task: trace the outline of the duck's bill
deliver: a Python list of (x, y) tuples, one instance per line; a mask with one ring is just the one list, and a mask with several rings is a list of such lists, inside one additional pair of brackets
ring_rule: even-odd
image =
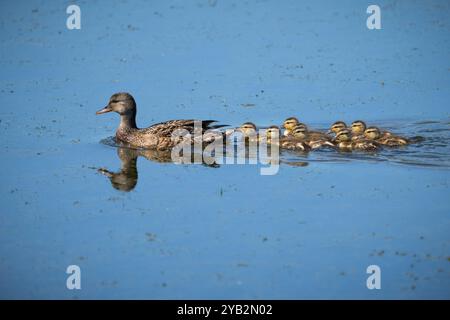
[(97, 115), (107, 113), (112, 111), (112, 109), (108, 106), (107, 106), (102, 109), (97, 111), (96, 113)]

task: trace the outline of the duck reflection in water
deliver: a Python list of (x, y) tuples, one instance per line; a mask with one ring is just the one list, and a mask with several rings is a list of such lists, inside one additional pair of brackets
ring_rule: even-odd
[[(121, 191), (128, 192), (132, 190), (136, 187), (138, 179), (137, 158), (142, 157), (148, 160), (163, 163), (172, 163), (171, 152), (170, 150), (165, 150), (135, 149), (127, 147), (117, 147), (117, 154), (121, 162), (121, 168), (117, 173), (104, 168), (97, 169), (98, 172), (109, 178), (112, 186), (116, 189)], [(203, 159), (203, 165), (213, 168), (220, 167), (213, 159)], [(193, 154), (191, 159), (193, 164), (195, 154)]]
[[(170, 150), (137, 149), (121, 146), (116, 146), (118, 156), (121, 162), (121, 166), (120, 170), (116, 172), (103, 168), (98, 168), (97, 171), (110, 179), (112, 187), (120, 191), (128, 192), (133, 190), (136, 186), (138, 181), (138, 177), (137, 158), (142, 157), (150, 161), (161, 163), (174, 163)], [(189, 163), (189, 159), (186, 160), (185, 164), (200, 164), (212, 168), (217, 168), (221, 166), (218, 163), (217, 159), (193, 153)], [(276, 158), (279, 162), (290, 166), (299, 167), (303, 167), (308, 165), (308, 162), (298, 161), (287, 161)], [(244, 155), (246, 160), (242, 163), (249, 163), (250, 159), (254, 160), (258, 158), (258, 154), (250, 151), (246, 147)], [(195, 159), (201, 159), (200, 163)], [(270, 164), (272, 160), (268, 159)]]

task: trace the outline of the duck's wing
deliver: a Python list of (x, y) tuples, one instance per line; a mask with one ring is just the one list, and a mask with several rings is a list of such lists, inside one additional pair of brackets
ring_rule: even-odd
[(170, 137), (175, 130), (182, 129), (186, 130), (190, 133), (194, 133), (194, 127), (196, 122), (201, 125), (202, 131), (203, 132), (209, 129), (214, 129), (223, 127), (226, 125), (211, 125), (218, 121), (214, 120), (200, 120), (190, 119), (188, 120), (172, 120), (155, 124), (145, 129), (143, 129), (146, 134), (150, 134), (159, 136), (164, 137)]

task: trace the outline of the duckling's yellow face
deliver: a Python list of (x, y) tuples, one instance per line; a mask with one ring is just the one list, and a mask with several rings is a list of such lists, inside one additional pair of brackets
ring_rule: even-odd
[(298, 139), (303, 139), (307, 137), (307, 130), (305, 126), (304, 126), (299, 125), (294, 128), (292, 133), (293, 137), (297, 138)]
[(268, 141), (274, 139), (278, 139), (278, 138), (280, 134), (280, 129), (278, 127), (274, 126), (273, 126), (266, 129), (266, 136)]
[(379, 138), (380, 138), (381, 134), (379, 129), (375, 127), (369, 127), (364, 131), (364, 135), (367, 139), (371, 140), (375, 140)]
[(346, 124), (344, 122), (340, 121), (337, 122), (336, 122), (330, 127), (330, 131), (336, 134), (340, 131), (347, 128)]
[(358, 121), (360, 120), (353, 122), (351, 126), (351, 130), (353, 134), (358, 135), (363, 134), (366, 129), (366, 124), (362, 121)]
[(350, 131), (347, 129), (342, 129), (336, 133), (335, 141), (340, 142), (350, 141), (351, 139), (350, 135)]
[(255, 124), (251, 123), (252, 122), (249, 122), (242, 124), (239, 129), (245, 136), (248, 136), (256, 134), (256, 128)]
[(293, 117), (286, 119), (283, 124), (283, 128), (284, 128), (289, 131), (293, 130), (296, 125), (300, 123), (299, 122), (297, 118)]

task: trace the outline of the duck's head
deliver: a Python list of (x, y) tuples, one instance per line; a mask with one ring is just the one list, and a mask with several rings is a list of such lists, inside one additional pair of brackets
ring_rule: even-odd
[(346, 129), (347, 127), (346, 123), (342, 121), (336, 121), (336, 122), (332, 124), (328, 133), (332, 133), (336, 134), (341, 130)]
[(308, 128), (306, 124), (299, 122), (292, 130), (298, 129), (300, 128), (304, 128), (306, 132), (307, 130), (308, 132)]
[(280, 129), (276, 126), (270, 126), (270, 127), (266, 129), (266, 133), (267, 141), (271, 141), (273, 139), (278, 139), (280, 135)]
[(300, 123), (299, 122), (298, 119), (294, 117), (289, 117), (291, 118), (287, 118), (283, 123), (283, 128), (289, 131), (292, 131), (295, 126)]
[(304, 124), (300, 124), (296, 126), (295, 126), (292, 132), (293, 137), (300, 139), (302, 139), (306, 138), (308, 132), (307, 128)]
[(375, 140), (379, 138), (380, 138), (381, 134), (380, 130), (376, 127), (368, 127), (364, 132), (365, 139), (366, 138), (370, 140)]
[(346, 129), (341, 129), (341, 130), (337, 132), (334, 140), (337, 142), (341, 142), (350, 141), (351, 139), (351, 135), (350, 130)]
[(136, 115), (136, 104), (134, 99), (132, 95), (128, 93), (114, 93), (111, 97), (107, 106), (100, 110), (96, 112), (97, 115), (106, 113), (111, 112), (116, 112), (121, 115), (125, 115), (134, 116)]
[(360, 120), (356, 120), (358, 121), (354, 121), (351, 126), (351, 130), (354, 135), (358, 135), (363, 134), (366, 129), (366, 123)]
[(256, 126), (254, 123), (250, 122), (246, 122), (241, 125), (238, 130), (244, 135), (247, 136), (254, 135), (256, 132)]

